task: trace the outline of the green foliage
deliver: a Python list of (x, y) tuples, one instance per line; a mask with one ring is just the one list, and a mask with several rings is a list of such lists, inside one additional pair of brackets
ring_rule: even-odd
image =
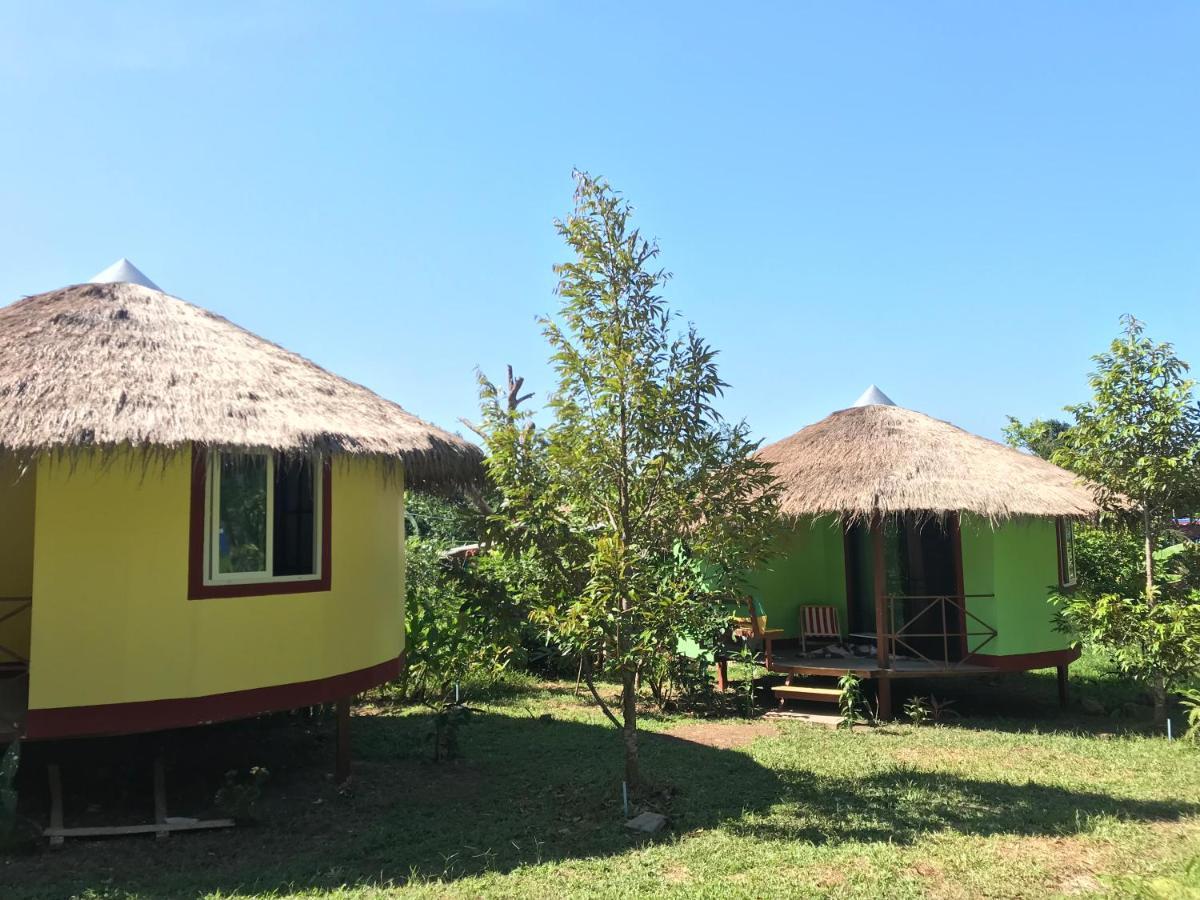
[(930, 718), (931, 714), (929, 706), (924, 697), (918, 696), (913, 696), (907, 700), (904, 706), (904, 712), (913, 724), (919, 726), (925, 724)]
[(503, 674), (512, 652), (512, 629), (506, 626), (516, 614), (512, 603), (501, 587), (474, 572), (477, 562), (455, 563), (443, 559), (444, 545), (436, 541), (409, 537), (406, 547), (406, 666), (398, 682), (403, 699), (440, 705), (451, 695), (455, 683), (471, 680), (488, 683)]
[(14, 785), (20, 761), (20, 741), (13, 740), (0, 758), (0, 846), (7, 842), (16, 830), (18, 794)]
[(1122, 673), (1149, 685), (1155, 692), (1183, 684), (1200, 670), (1200, 596), (1195, 593), (1163, 592), (1155, 603), (1149, 605), (1141, 596), (1129, 597), (1119, 593), (1093, 595), (1080, 591), (1055, 596), (1060, 611), (1063, 627), (1083, 636), (1085, 641), (1104, 648)]
[(519, 571), (519, 567), (482, 545), (471, 556), (450, 558), (445, 553), (452, 548), (480, 542), (484, 528), (484, 515), (464, 500), (415, 492), (406, 494), (406, 524), (409, 535), (406, 547), (406, 667), (397, 683), (401, 698), (441, 708), (452, 694), (455, 684), (467, 682), (485, 688), (495, 684), (507, 669), (528, 635), (521, 593), (539, 580), (537, 571)]
[(1187, 728), (1184, 736), (1195, 743), (1200, 744), (1200, 689), (1184, 689), (1181, 693), (1181, 703), (1184, 709)]
[(1120, 523), (1104, 528), (1075, 525), (1076, 568), (1079, 592), (1090, 595), (1113, 594), (1137, 595), (1143, 590), (1145, 577), (1142, 538), (1138, 533)]
[(464, 704), (457, 702), (447, 702), (434, 712), (433, 719), (433, 730), (426, 736), (433, 746), (433, 762), (452, 761), (459, 757), (459, 728), (468, 723), (476, 711)]
[(853, 672), (848, 672), (838, 679), (838, 686), (841, 691), (841, 695), (839, 699), (839, 709), (841, 716), (838, 728), (850, 728), (862, 721), (872, 723), (876, 721), (876, 715), (864, 692), (862, 679)]
[(530, 563), (539, 576), (531, 616), (560, 646), (583, 658), (588, 681), (598, 666), (622, 681), (622, 720), (603, 705), (612, 722), (624, 728), (627, 782), (638, 783), (635, 686), (646, 665), (675, 649), (681, 637), (707, 636), (724, 613), (725, 599), (739, 590), (741, 574), (766, 553), (776, 500), (770, 470), (752, 456), (755, 445), (745, 423), (726, 423), (714, 406), (724, 387), (716, 369), (716, 353), (691, 327), (677, 334), (676, 319), (659, 294), (669, 275), (653, 266), (660, 250), (631, 226), (629, 205), (603, 181), (578, 172), (575, 211), (556, 226), (574, 257), (558, 267), (559, 318), (542, 320), (558, 384), (548, 404), (550, 422), (540, 429), (531, 414), (501, 403), (498, 388), (481, 376), (482, 417), (489, 471), (499, 496), (497, 514), (490, 519), (493, 538), (508, 559)]
[(237, 769), (226, 771), (225, 782), (215, 795), (215, 806), (227, 816), (241, 822), (251, 822), (255, 820), (259, 800), (262, 794), (262, 788), (269, 778), (269, 772), (265, 767), (254, 766), (243, 776)]
[(1123, 317), (1124, 334), (1112, 342), (1109, 352), (1095, 356), (1096, 369), (1089, 378), (1093, 400), (1067, 408), (1075, 416), (1075, 425), (1064, 434), (1053, 460), (1095, 484), (1101, 505), (1116, 517), (1134, 513), (1147, 540), (1169, 523), (1173, 515), (1196, 510), (1200, 491), (1200, 412), (1193, 395), (1194, 382), (1186, 376), (1188, 365), (1176, 356), (1170, 343), (1157, 343), (1144, 336), (1142, 323), (1130, 316)]
[(755, 700), (755, 672), (760, 660), (750, 647), (748, 642), (743, 642), (737, 653), (733, 658), (741, 670), (743, 676), (737, 683), (739, 702), (743, 715), (747, 718), (752, 718), (754, 714)]
[(1026, 424), (1009, 415), (1008, 423), (1003, 430), (1007, 443), (1015, 448), (1025, 450), (1044, 459), (1051, 459), (1056, 450), (1062, 445), (1064, 435), (1071, 426), (1067, 422), (1057, 419), (1035, 419)]
[(675, 706), (686, 712), (710, 714), (720, 711), (723, 704), (723, 698), (716, 688), (708, 660), (704, 657), (693, 658), (680, 654), (658, 656), (658, 664), (667, 666), (667, 684), (674, 690)]
[(482, 515), (460, 498), (449, 498), (417, 491), (406, 491), (405, 498), (406, 533), (408, 537), (415, 537), (441, 545), (446, 548), (476, 542), (483, 532)]
[(1141, 538), (1143, 587), (1134, 591), (1119, 534), (1094, 540), (1087, 550), (1109, 555), (1103, 567), (1090, 567), (1091, 586), (1057, 598), (1064, 622), (1087, 642), (1106, 649), (1124, 673), (1149, 684), (1154, 698), (1156, 723), (1165, 723), (1167, 690), (1190, 676), (1200, 665), (1200, 623), (1197, 593), (1178, 564), (1190, 551), (1161, 546), (1162, 535), (1169, 531), (1177, 514), (1194, 512), (1200, 502), (1200, 410), (1193, 396), (1194, 382), (1187, 377), (1188, 365), (1176, 356), (1172, 346), (1145, 338), (1143, 324), (1130, 316), (1123, 317), (1124, 334), (1113, 341), (1108, 352), (1095, 356), (1096, 368), (1089, 378), (1093, 399), (1068, 408), (1076, 424), (1064, 433), (1052, 459), (1094, 484), (1100, 505), (1113, 520), (1136, 523)]
[(940, 724), (950, 719), (956, 719), (961, 718), (960, 714), (955, 710), (951, 708), (957, 701), (945, 699), (941, 699), (931, 694), (928, 699), (931, 720), (936, 724)]

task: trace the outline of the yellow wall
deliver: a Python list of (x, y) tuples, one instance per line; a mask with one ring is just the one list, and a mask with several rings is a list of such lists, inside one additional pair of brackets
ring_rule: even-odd
[[(34, 472), (27, 472), (22, 476), (16, 460), (7, 456), (0, 456), (0, 598), (27, 597), (32, 596), (33, 568), (33, 528), (36, 478)], [(30, 610), (26, 608), (0, 624), (0, 644), (28, 658), (30, 647)], [(0, 604), (0, 618), (17, 609), (17, 605), (4, 602)], [(15, 661), (0, 650), (0, 664)]]
[(312, 680), (362, 669), (397, 657), (403, 649), (403, 490), (398, 477), (387, 481), (376, 465), (354, 461), (334, 462), (332, 489), (332, 589), (328, 592), (252, 597), (188, 600), (187, 591), (190, 487), (190, 453), (183, 452), (164, 464), (126, 456), (105, 466), (85, 458), (72, 464), (43, 459), (38, 468), (33, 584), (34, 606), (30, 696), (30, 709), (190, 697)]

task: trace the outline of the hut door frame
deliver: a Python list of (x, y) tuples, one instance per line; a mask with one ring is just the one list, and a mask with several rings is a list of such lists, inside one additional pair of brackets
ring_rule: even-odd
[[(951, 512), (942, 523), (925, 522), (918, 528), (894, 516), (884, 535), (892, 540), (887, 555), (894, 559), (899, 550), (897, 527), (905, 527), (918, 536), (928, 527), (944, 528), (947, 534), (950, 569), (939, 574), (949, 582), (947, 591), (932, 592), (927, 596), (945, 596), (953, 601), (946, 606), (957, 610), (956, 621), (946, 620), (946, 634), (949, 640), (950, 663), (962, 660), (968, 654), (967, 617), (965, 606), (961, 533), (959, 515)], [(843, 547), (846, 581), (846, 603), (848, 630), (852, 633), (875, 632), (874, 593), (872, 589), (873, 567), (869, 526), (862, 522), (843, 527)], [(930, 613), (934, 626), (909, 627), (910, 631), (923, 632), (941, 628), (940, 603)], [(902, 628), (908, 617), (920, 611), (906, 612), (905, 602), (896, 607), (894, 627)], [(941, 646), (932, 649), (931, 659), (942, 658), (943, 652)], [(928, 601), (913, 600), (909, 605), (922, 605)], [(929, 643), (937, 643), (937, 638), (928, 638)], [(923, 554), (921, 562), (926, 562), (928, 554)]]

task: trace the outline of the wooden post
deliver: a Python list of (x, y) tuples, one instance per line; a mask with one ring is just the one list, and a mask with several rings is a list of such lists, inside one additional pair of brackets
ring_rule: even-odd
[(340, 784), (349, 779), (351, 772), (350, 723), (350, 713), (351, 697), (346, 697), (338, 700), (336, 705), (337, 717), (337, 739), (335, 781)]
[(166, 840), (169, 836), (169, 832), (166, 828), (167, 809), (166, 798), (164, 764), (162, 754), (155, 756), (154, 765), (154, 788), (155, 822), (160, 828), (155, 834), (156, 840)]
[(886, 563), (884, 543), (884, 519), (880, 514), (871, 519), (870, 533), (872, 541), (877, 650), (877, 662), (881, 671), (878, 674), (878, 715), (881, 720), (890, 720), (892, 716), (891, 706), (890, 659), (888, 640), (888, 618), (886, 590)]
[(717, 663), (717, 684), (718, 688), (722, 693), (728, 690), (728, 663), (727, 659), (720, 659)]
[(960, 631), (960, 661), (966, 659), (970, 654), (969, 640), (967, 636), (968, 632), (965, 589), (965, 580), (962, 548), (961, 517), (959, 512), (950, 513), (950, 521), (952, 550), (956, 597), (955, 602), (959, 609), (959, 621), (957, 625)]
[[(50, 813), (50, 824), (52, 829), (63, 829), (63, 801), (60, 769), (58, 763), (52, 763), (47, 766), (51, 806)], [(51, 848), (62, 849), (65, 840), (59, 833), (50, 837), (49, 844)]]
[(1057, 676), (1058, 692), (1060, 707), (1065, 709), (1068, 705), (1069, 701), (1068, 682), (1068, 676), (1069, 664), (1061, 664), (1057, 666)]

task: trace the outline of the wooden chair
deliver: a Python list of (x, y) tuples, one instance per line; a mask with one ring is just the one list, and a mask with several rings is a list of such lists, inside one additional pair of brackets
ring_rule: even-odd
[(832, 642), (838, 641), (842, 638), (837, 608), (831, 605), (810, 605), (800, 607), (799, 626), (802, 652), (807, 652), (807, 643), (810, 638), (824, 638)]
[[(734, 641), (761, 640), (763, 644), (764, 664), (769, 669), (773, 661), (772, 644), (773, 640), (782, 637), (784, 633), (784, 629), (771, 629), (767, 627), (767, 615), (760, 612), (757, 603), (752, 596), (745, 598), (749, 617), (734, 617), (730, 637)], [(727, 665), (727, 656), (718, 661), (718, 688), (724, 692), (728, 684)]]

